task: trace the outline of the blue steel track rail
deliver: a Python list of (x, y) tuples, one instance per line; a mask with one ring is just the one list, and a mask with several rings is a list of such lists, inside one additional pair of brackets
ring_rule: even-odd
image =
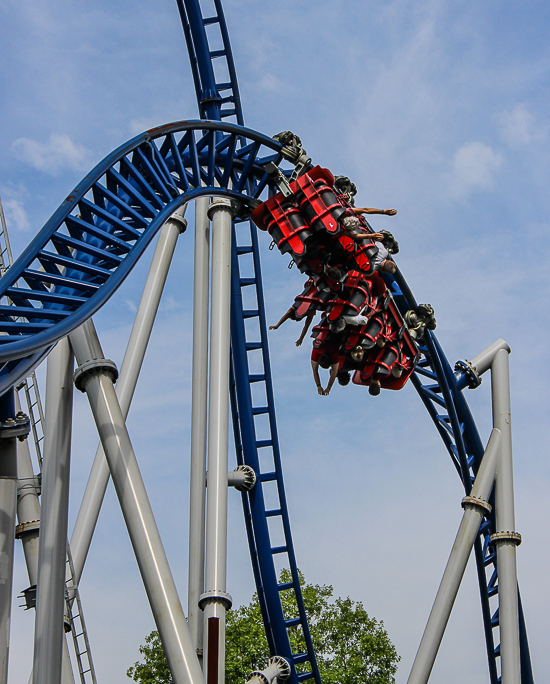
[(162, 224), (178, 206), (201, 195), (223, 194), (246, 206), (267, 188), (268, 178), (262, 166), (269, 160), (279, 161), (280, 144), (268, 137), (233, 124), (207, 121), (184, 121), (150, 130), (121, 146), (94, 168), (65, 200), (0, 281), (0, 394), (23, 378), (45, 350), (88, 318), (104, 304), (124, 280)]
[[(292, 540), (285, 494), (277, 433), (270, 367), (257, 235), (256, 228), (248, 223), (248, 232), (244, 242), (239, 242), (240, 229), (234, 232), (232, 263), (232, 316), (231, 321), (232, 357), (231, 399), (236, 450), (239, 462), (252, 466), (258, 475), (258, 482), (253, 491), (242, 495), (245, 520), (255, 581), (271, 653), (285, 656), (291, 665), (291, 684), (314, 677), (317, 684), (321, 682), (304, 606)], [(243, 116), (229, 36), (220, 0), (214, 0), (214, 14), (205, 17), (200, 0), (176, 0), (187, 44), (200, 116), (211, 119), (235, 118), (238, 124), (243, 124)], [(285, 560), (290, 569), (291, 582), (278, 582), (275, 557)], [(276, 505), (267, 510), (263, 492), (271, 486), (275, 488)], [(277, 524), (282, 530), (284, 542), (276, 547), (271, 543), (271, 533)], [(284, 614), (281, 598), (284, 591), (295, 609), (290, 617)], [(299, 641), (305, 645), (304, 653), (292, 653), (291, 641), (296, 644), (297, 632), (302, 637)], [(267, 435), (258, 438), (259, 422), (268, 417)], [(252, 270), (246, 276), (242, 275), (243, 260), (252, 258)], [(251, 372), (251, 356), (259, 356), (259, 369)], [(252, 402), (261, 387), (265, 400), (259, 405)], [(212, 48), (209, 41), (214, 30), (219, 45)], [(251, 323), (255, 325), (255, 339), (250, 339)], [(267, 453), (271, 453), (271, 466), (266, 468)], [(253, 299), (253, 306), (246, 308), (243, 302)]]
[[(235, 68), (226, 21), (220, 0), (214, 0), (213, 13), (204, 17), (199, 0), (176, 0), (187, 45), (198, 105), (200, 118), (223, 120), (230, 118), (240, 125), (244, 125), (242, 110)], [(216, 42), (216, 47), (211, 47), (212, 40)]]

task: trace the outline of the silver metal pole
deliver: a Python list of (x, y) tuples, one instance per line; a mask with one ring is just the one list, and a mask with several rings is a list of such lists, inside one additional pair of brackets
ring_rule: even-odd
[(514, 531), (515, 525), (511, 426), (511, 415), (508, 350), (502, 349), (494, 356), (491, 375), (493, 410), (493, 425), (502, 432), (501, 457), (497, 472), (495, 491), (495, 507), (497, 532), (491, 537), (491, 541), (497, 552), (501, 673), (502, 684), (520, 684), (519, 620), (516, 557), (516, 547), (521, 541), (520, 535)]
[(206, 638), (206, 684), (225, 684), (225, 611), (231, 604), (231, 598), (226, 592), (228, 463), (229, 379), (230, 347), (230, 289), (232, 208), (230, 200), (222, 197), (213, 201), (209, 209), (209, 215), (212, 221), (212, 259), (210, 364), (209, 381), (208, 470), (206, 537), (205, 591), (199, 600), (203, 609)]
[[(17, 489), (17, 472), (16, 439), (0, 433), (0, 684), (7, 684), (12, 593)], [(2, 428), (8, 420), (15, 424), (13, 416), (15, 412), (12, 397), (4, 395), (0, 400)]]
[(464, 514), (438, 591), (408, 680), (408, 684), (426, 684), (429, 678), (467, 565), (470, 554), (484, 516), (492, 510), (488, 500), (493, 486), (500, 453), (501, 435), (499, 429), (493, 429), (475, 481), (470, 494), (463, 499)]
[[(184, 215), (187, 204), (177, 210), (165, 223), (161, 229), (122, 365), (116, 391), (124, 418), (127, 416), (143, 361), (179, 235), (185, 230), (187, 224)], [(71, 538), (71, 550), (74, 564), (76, 584), (80, 580), (109, 479), (110, 473), (101, 443), (97, 449), (92, 468)]]
[(75, 385), (86, 392), (88, 397), (135, 554), (162, 643), (175, 684), (203, 684), (202, 674), (174, 582), (124, 420), (114, 389), (113, 380), (116, 376), (116, 367), (114, 363), (105, 359), (91, 319), (72, 333), (70, 338), (79, 366), (75, 375)]
[[(38, 576), (38, 557), (40, 514), (40, 507), (37, 490), (37, 480), (34, 474), (30, 452), (27, 440), (17, 441), (18, 494), (17, 499), (17, 514), (19, 523), (16, 529), (16, 538), (21, 539), (30, 586), (36, 585)], [(65, 635), (63, 646), (62, 667), (62, 684), (74, 684), (74, 676), (67, 643)], [(16, 411), (22, 410), (16, 392)]]
[[(38, 479), (34, 475), (28, 443), (25, 439), (17, 442), (17, 459), (18, 481), (17, 514), (19, 523), (16, 529), (16, 536), (21, 540), (30, 584), (31, 586), (37, 584), (38, 564), (38, 552), (40, 517), (40, 507), (37, 490)], [(18, 403), (16, 398), (16, 409)]]
[(481, 375), (490, 369), (496, 354), (501, 350), (504, 350), (510, 353), (510, 348), (506, 342), (502, 339), (499, 339), (475, 357), (471, 362), (472, 366), (475, 368), (479, 375)]
[(192, 639), (201, 663), (203, 650), (203, 617), (198, 605), (200, 595), (204, 592), (205, 517), (206, 483), (207, 392), (208, 388), (208, 324), (209, 302), (209, 222), (207, 214), (209, 197), (201, 197), (195, 201), (195, 240), (194, 263), (192, 388), (191, 441), (189, 546), (188, 599), (188, 621)]
[(65, 573), (67, 538), (72, 410), (72, 390), (73, 356), (68, 341), (65, 337), (59, 341), (48, 357), (46, 394), (45, 439), (40, 535), (39, 540), (38, 568), (33, 670), (33, 684), (57, 684), (61, 682), (64, 633), (65, 587)]

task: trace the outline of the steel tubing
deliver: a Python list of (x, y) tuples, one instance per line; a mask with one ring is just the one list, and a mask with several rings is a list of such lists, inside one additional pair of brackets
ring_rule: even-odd
[[(40, 505), (37, 490), (37, 482), (34, 472), (27, 440), (17, 441), (17, 465), (18, 481), (17, 514), (18, 520), (17, 537), (21, 539), (30, 585), (37, 584), (39, 531), (40, 519)], [(20, 405), (16, 398), (16, 408), (20, 411)]]
[(72, 379), (74, 360), (67, 338), (62, 338), (49, 355), (47, 366), (44, 455), (42, 489), (41, 522), (39, 540), (36, 613), (35, 624), (33, 670), (33, 684), (60, 684), (62, 675), (64, 631), (66, 553), (69, 493), (70, 457), (72, 422), (72, 398), (73, 386)]
[[(12, 593), (17, 489), (17, 471), (16, 438), (3, 436), (0, 440), (0, 684), (7, 684)], [(1, 397), (0, 402), (0, 420), (4, 421), (8, 418), (13, 418), (15, 413), (11, 397)]]
[(100, 437), (146, 591), (172, 675), (175, 684), (202, 684), (203, 677), (170, 569), (117, 397), (114, 390), (112, 373), (113, 363), (105, 361), (96, 333), (90, 321), (71, 333), (70, 337), (79, 367), (75, 380), (87, 394)]
[[(19, 524), (16, 530), (17, 537), (21, 540), (30, 585), (36, 585), (38, 574), (38, 551), (39, 541), (40, 507), (35, 477), (27, 439), (22, 441), (17, 441), (17, 460), (18, 478), (17, 515)], [(63, 640), (62, 671), (62, 684), (74, 684), (74, 677), (66, 637)], [(16, 410), (21, 410), (19, 399), (16, 393)], [(32, 673), (30, 679), (32, 683)]]
[(517, 585), (516, 547), (520, 540), (515, 530), (511, 420), (511, 413), (508, 350), (502, 349), (496, 353), (492, 364), (491, 375), (493, 411), (493, 425), (502, 432), (501, 457), (497, 473), (495, 491), (495, 507), (497, 534), (491, 538), (497, 553), (501, 671), (502, 684), (521, 684), (520, 666), (518, 592)]
[(493, 486), (500, 453), (501, 435), (499, 429), (493, 429), (475, 481), (469, 496), (463, 500), (464, 514), (448, 561), (408, 680), (408, 684), (426, 684), (429, 678), (468, 562), (484, 513), (489, 511), (487, 503)]
[[(121, 368), (116, 390), (123, 416), (127, 417), (147, 347), (178, 238), (185, 228), (185, 215), (186, 203), (176, 211), (165, 223), (161, 229)], [(79, 583), (109, 479), (110, 473), (101, 443), (97, 449), (94, 461), (71, 538), (71, 548), (75, 571), (75, 581)]]
[(478, 373), (481, 375), (491, 368), (494, 359), (497, 353), (501, 350), (503, 350), (509, 353), (511, 348), (508, 345), (503, 339), (499, 339), (475, 357), (471, 362), (472, 366), (474, 366)]
[(208, 415), (208, 473), (206, 535), (205, 591), (201, 604), (204, 608), (204, 619), (207, 652), (206, 677), (208, 684), (225, 684), (225, 611), (231, 600), (226, 592), (227, 529), (228, 465), (229, 377), (230, 349), (231, 235), (232, 208), (230, 200), (217, 197), (210, 206), (209, 213), (212, 223), (212, 255), (210, 349)]
[(192, 639), (200, 659), (202, 661), (203, 641), (203, 626), (202, 613), (198, 605), (200, 595), (204, 592), (205, 519), (206, 479), (207, 394), (208, 390), (208, 325), (209, 303), (209, 222), (207, 211), (210, 199), (202, 196), (195, 201), (195, 238), (194, 261), (192, 389), (190, 489), (189, 548), (188, 597), (188, 621)]

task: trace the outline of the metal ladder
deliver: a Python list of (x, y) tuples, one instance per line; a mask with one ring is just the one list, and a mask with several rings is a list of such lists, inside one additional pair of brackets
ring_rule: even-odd
[[(67, 560), (66, 587), (65, 594), (66, 598), (67, 616), (69, 620), (73, 641), (74, 650), (79, 672), (81, 684), (97, 684), (90, 646), (79, 593), (78, 586), (74, 581), (75, 570), (69, 544), (67, 544)], [(74, 609), (75, 602), (77, 609), (75, 613)]]
[[(246, 526), (257, 590), (271, 653), (284, 656), (291, 664), (291, 680), (294, 684), (313, 678), (317, 684), (321, 682), (304, 606), (293, 545), (284, 487), (274, 407), (274, 403), (256, 228), (251, 223), (241, 222), (235, 224), (233, 233), (231, 329), (232, 354), (231, 402), (238, 463), (252, 466), (257, 476), (257, 485), (250, 491), (242, 494)], [(275, 566), (275, 558), (290, 569), (291, 581), (279, 582)], [(283, 591), (291, 607), (285, 615), (281, 600)], [(244, 262), (247, 258), (247, 274), (243, 276)], [(292, 647), (303, 649), (296, 653)], [(270, 500), (267, 509), (266, 498)]]
[(42, 405), (40, 398), (37, 380), (34, 371), (16, 387), (16, 391), (24, 390), (25, 401), (30, 421), (32, 435), (37, 459), (40, 471), (42, 470), (42, 443), (44, 439), (44, 434), (43, 430), (44, 422), (44, 417)]

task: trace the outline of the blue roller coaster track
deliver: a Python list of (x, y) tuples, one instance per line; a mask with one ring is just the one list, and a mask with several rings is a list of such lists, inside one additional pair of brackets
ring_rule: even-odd
[[(214, 0), (214, 15), (204, 17), (199, 0), (177, 0), (194, 78), (200, 120), (177, 122), (149, 130), (121, 146), (94, 168), (68, 196), (0, 282), (0, 394), (18, 383), (45, 357), (53, 345), (100, 309), (123, 281), (165, 220), (182, 204), (202, 195), (225, 195), (246, 210), (275, 190), (264, 169), (267, 162), (282, 163), (281, 144), (266, 135), (245, 128), (228, 31), (220, 0)], [(238, 462), (252, 466), (259, 477), (255, 489), (242, 494), (252, 565), (270, 649), (288, 659), (292, 667), (291, 683), (312, 679), (321, 684), (301, 593), (282, 475), (269, 356), (257, 232), (253, 224), (237, 218), (234, 229), (232, 265), (231, 368), (231, 403)], [(485, 450), (463, 393), (468, 380), (464, 372), (452, 370), (434, 333), (427, 333), (420, 349), (422, 356), (411, 380), (435, 424), (468, 495)], [(493, 513), (482, 524), (475, 546), (475, 552), (491, 684), (498, 683), (498, 574), (496, 554), (489, 537), (496, 529)], [(400, 271), (389, 281), (394, 299), (403, 313), (417, 305)], [(520, 601), (520, 641), (522, 684), (532, 684), (533, 680), (525, 626)], [(271, 483), (277, 487), (278, 505), (267, 510), (263, 490)], [(280, 583), (275, 570), (276, 556), (290, 568), (291, 581)], [(283, 526), (285, 544), (272, 546), (269, 527), (276, 523)], [(295, 612), (285, 616), (280, 599), (284, 591), (294, 597)], [(269, 436), (257, 439), (259, 417), (268, 415)], [(292, 652), (290, 634), (302, 634), (303, 652)], [(242, 276), (242, 256), (252, 255), (253, 273)], [(215, 30), (223, 48), (212, 50), (208, 45)], [(244, 325), (251, 318), (257, 326)], [(247, 309), (243, 301), (256, 303)]]

